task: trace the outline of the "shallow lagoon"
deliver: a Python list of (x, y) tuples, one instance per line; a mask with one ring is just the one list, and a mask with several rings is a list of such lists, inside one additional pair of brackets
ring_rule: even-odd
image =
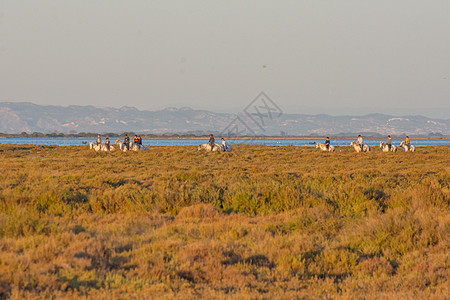
[[(266, 145), (271, 146), (286, 146), (290, 145), (297, 146), (313, 146), (317, 142), (325, 143), (323, 138), (251, 138), (247, 139), (243, 138), (236, 139), (228, 138), (226, 142), (230, 145), (237, 144)], [(54, 145), (63, 146), (82, 145), (85, 143), (94, 142), (96, 139), (76, 138), (0, 138), (0, 144), (23, 144), (46, 145)], [(151, 139), (143, 139), (143, 144), (153, 146), (188, 146), (197, 145), (208, 142), (208, 139), (190, 138), (153, 138)], [(411, 139), (411, 144), (415, 146), (450, 145), (450, 139)], [(331, 139), (331, 144), (335, 146), (349, 146), (351, 141), (356, 140), (356, 136), (354, 139), (348, 138)], [(364, 139), (364, 143), (370, 146), (378, 146), (382, 142), (386, 142), (385, 138), (380, 139), (374, 138)], [(402, 139), (392, 139), (393, 144), (399, 145)], [(111, 143), (115, 142), (116, 138), (111, 138)], [(216, 138), (216, 143), (220, 143), (220, 138)]]

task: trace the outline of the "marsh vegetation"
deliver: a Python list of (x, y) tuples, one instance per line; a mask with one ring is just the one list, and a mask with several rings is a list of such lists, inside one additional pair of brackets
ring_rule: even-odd
[(201, 297), (216, 298), (339, 298), (348, 296), (367, 298), (444, 298), (449, 296), (449, 252), (450, 146), (419, 147), (415, 152), (384, 153), (378, 148), (369, 153), (355, 153), (351, 147), (338, 147), (334, 153), (322, 152), (310, 147), (282, 147), (235, 145), (232, 153), (199, 153), (196, 146), (151, 147), (149, 151), (102, 153), (90, 152), (87, 146), (66, 146), (0, 145), (0, 298), (66, 297), (85, 296), (92, 298), (170, 297), (185, 298)]

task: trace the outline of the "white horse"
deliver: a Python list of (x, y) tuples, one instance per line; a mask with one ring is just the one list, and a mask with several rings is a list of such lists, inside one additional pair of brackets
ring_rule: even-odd
[(363, 145), (363, 149), (361, 150), (360, 144), (359, 146), (355, 141), (352, 141), (350, 145), (353, 146), (356, 152), (369, 152), (370, 150), (370, 146), (366, 145)]
[[(122, 151), (126, 151), (127, 151), (125, 145), (118, 139), (117, 139), (114, 144), (116, 148)], [(125, 147), (125, 150), (124, 149)]]
[(120, 150), (124, 152), (132, 150), (133, 144), (131, 141), (129, 142), (128, 147), (128, 149), (125, 144), (126, 143), (123, 143), (118, 140), (115, 143), (115, 144)]
[(125, 143), (120, 143), (120, 140), (118, 146), (120, 150), (124, 152), (129, 151), (144, 151), (149, 150), (148, 146), (146, 145), (140, 145), (134, 144), (134, 143), (130, 141), (128, 146), (127, 148)]
[(112, 145), (111, 144), (109, 150), (106, 145), (101, 145), (103, 144), (98, 145), (93, 142), (92, 141), (89, 145), (91, 150), (92, 149), (96, 151), (106, 151), (104, 152), (114, 151), (116, 150), (114, 146)]
[(130, 150), (137, 151), (139, 151), (148, 150), (148, 146), (144, 145), (142, 145), (134, 144), (131, 148), (130, 146)]
[(331, 145), (330, 144), (328, 149), (324, 144), (320, 143), (317, 143), (315, 147), (316, 149), (320, 148), (323, 152), (324, 151), (334, 152), (335, 150), (334, 146)]
[[(218, 152), (222, 151), (220, 145), (216, 144), (212, 147), (212, 149), (211, 150), (211, 145), (207, 143), (208, 144), (202, 144), (198, 146), (198, 151), (202, 150), (211, 151), (220, 151)], [(227, 147), (230, 147), (230, 151), (231, 151), (231, 147), (229, 146)]]
[(406, 145), (405, 145), (404, 141), (401, 141), (400, 146), (401, 147), (403, 147), (404, 151), (408, 151), (413, 152), (415, 151), (415, 147), (413, 145), (409, 145), (409, 147)]
[(397, 151), (397, 147), (395, 145), (391, 145), (390, 149), (389, 150), (389, 146), (383, 142), (380, 142), (380, 148), (381, 148), (383, 152), (388, 152), (390, 151), (395, 152)]

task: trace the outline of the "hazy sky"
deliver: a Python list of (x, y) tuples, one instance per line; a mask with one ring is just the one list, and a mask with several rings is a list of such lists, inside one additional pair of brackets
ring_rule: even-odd
[(0, 102), (15, 102), (24, 101), (48, 105), (132, 106), (151, 110), (170, 106), (199, 108), (238, 112), (261, 91), (265, 91), (285, 112), (294, 113), (362, 114), (376, 112), (401, 115), (416, 114), (450, 119), (450, 0), (373, 0), (217, 1), (184, 1), (44, 0), (34, 1), (0, 0)]

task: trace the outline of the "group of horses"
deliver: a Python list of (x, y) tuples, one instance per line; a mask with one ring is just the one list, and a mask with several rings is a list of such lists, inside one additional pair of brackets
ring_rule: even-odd
[(137, 151), (148, 150), (148, 146), (144, 145), (139, 145), (130, 141), (128, 145), (128, 146), (124, 143), (122, 143), (118, 138), (114, 144), (109, 146), (109, 150), (106, 145), (102, 144), (97, 145), (93, 142), (92, 141), (89, 145), (91, 150), (99, 151), (110, 152), (119, 150), (124, 152), (129, 151)]
[(224, 146), (224, 147), (218, 144), (214, 144), (214, 146), (209, 145), (211, 144), (205, 143), (207, 144), (202, 144), (198, 146), (198, 151), (204, 150), (207, 151), (213, 151), (226, 152), (230, 152), (232, 151), (232, 147), (228, 145)]
[[(198, 146), (198, 150), (215, 151), (227, 152), (231, 152), (231, 146), (227, 146), (224, 148), (217, 144), (215, 144), (212, 148), (210, 144), (203, 144)], [(367, 152), (371, 151), (371, 146), (364, 144), (362, 147), (355, 142), (356, 141), (351, 141), (350, 146), (353, 146), (356, 152)], [(396, 152), (399, 148), (394, 145), (389, 146), (383, 142), (380, 142), (380, 147), (384, 153), (389, 151)], [(330, 144), (327, 148), (325, 144), (320, 143), (316, 143), (316, 149), (319, 149), (323, 151), (334, 152), (336, 148)], [(408, 151), (413, 152), (415, 151), (415, 147), (411, 145), (409, 147), (402, 141), (399, 146), (402, 147), (404, 151)]]
[[(383, 142), (380, 142), (380, 147), (383, 152), (388, 152), (390, 151), (395, 152), (397, 151), (399, 147), (402, 147), (404, 151), (408, 152), (407, 151), (413, 152), (417, 149), (415, 147), (411, 145), (409, 146), (405, 145), (405, 141), (401, 141), (400, 146), (391, 145), (391, 147)], [(359, 145), (354, 141), (353, 140), (350, 144), (355, 150), (357, 152), (369, 152), (371, 149), (369, 145), (363, 145), (362, 147)], [(316, 145), (316, 149), (321, 149), (319, 150), (325, 151), (334, 152), (335, 150), (334, 146), (331, 145), (328, 147), (321, 143), (317, 143)]]
[[(124, 152), (129, 151), (137, 151), (148, 150), (148, 146), (144, 145), (139, 145), (130, 141), (128, 147), (118, 139), (117, 139), (115, 143), (109, 146), (109, 150), (106, 145), (102, 144), (97, 144), (92, 141), (89, 145), (90, 149), (95, 151), (99, 151), (110, 152), (119, 150)], [(228, 145), (224, 147), (220, 146), (221, 145), (215, 144), (212, 148), (210, 144), (203, 144), (198, 146), (198, 150), (214, 151), (225, 152), (232, 152), (232, 147)]]
[[(371, 150), (370, 146), (365, 144), (362, 147), (354, 141), (351, 141), (350, 145), (351, 147), (352, 145), (356, 152), (367, 152), (371, 151)], [(380, 148), (381, 148), (383, 152), (396, 152), (398, 149), (398, 147), (394, 145), (389, 146), (383, 142), (380, 142)], [(327, 148), (326, 145), (325, 145), (321, 143), (317, 143), (315, 147), (320, 150), (325, 151), (333, 152), (335, 151), (335, 147), (331, 145)], [(416, 148), (412, 145), (409, 146), (405, 145), (404, 141), (401, 141), (399, 147), (402, 147), (405, 152), (409, 151), (414, 153), (415, 149)]]
[[(97, 145), (93, 142), (90, 143), (90, 149), (97, 151), (102, 151), (109, 152), (119, 150), (124, 152), (129, 151), (137, 151), (148, 150), (148, 146), (144, 145), (139, 145), (130, 141), (128, 147), (118, 139), (117, 139), (115, 143), (109, 146), (109, 150), (106, 145), (102, 144)], [(383, 152), (396, 152), (400, 146), (405, 151), (415, 152), (415, 147), (412, 145), (408, 146), (402, 141), (398, 147), (394, 145), (389, 146), (383, 142), (380, 142), (380, 147)], [(207, 143), (198, 146), (198, 151), (204, 150), (213, 152), (217, 151), (222, 152), (232, 152), (232, 147), (228, 145), (224, 147), (218, 144), (211, 145)], [(353, 146), (356, 152), (367, 152), (371, 151), (370, 146), (366, 144), (362, 147), (354, 141), (351, 141), (350, 146)], [(325, 144), (320, 143), (316, 143), (315, 148), (323, 151), (334, 152), (336, 148), (330, 144), (327, 148)]]

